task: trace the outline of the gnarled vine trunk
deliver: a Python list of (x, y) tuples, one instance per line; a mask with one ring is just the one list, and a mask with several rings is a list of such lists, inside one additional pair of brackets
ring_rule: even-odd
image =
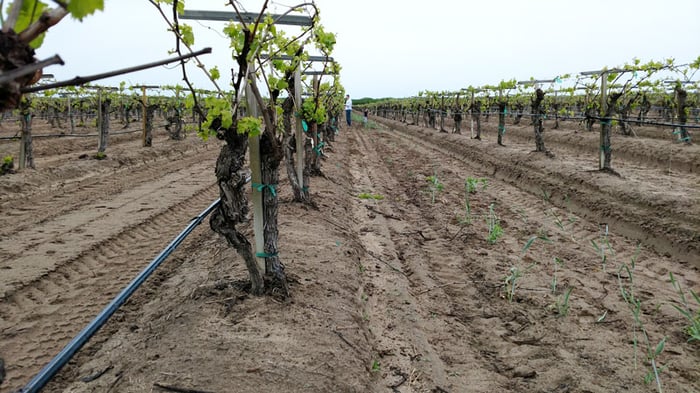
[(33, 144), (31, 132), (32, 116), (30, 107), (31, 105), (28, 100), (22, 100), (20, 104), (21, 139), (19, 159), (19, 169), (30, 168), (35, 170), (35, 165), (33, 159)]
[(310, 139), (311, 143), (306, 144), (307, 147), (305, 153), (306, 167), (310, 176), (322, 176), (321, 165), (321, 157), (323, 153), (323, 147), (325, 143), (319, 137), (318, 124), (314, 122), (308, 122), (308, 132), (310, 136), (307, 141)]
[(543, 137), (542, 135), (544, 130), (543, 124), (543, 120), (545, 115), (544, 109), (542, 105), (544, 98), (545, 94), (542, 90), (538, 88), (535, 93), (535, 97), (532, 104), (532, 112), (534, 127), (535, 141), (536, 147), (536, 151), (546, 153), (548, 156), (552, 154), (546, 149)]
[(309, 185), (308, 172), (305, 165), (302, 175), (302, 179), (299, 179), (296, 169), (296, 153), (297, 147), (296, 140), (296, 136), (293, 129), (292, 118), (295, 109), (292, 97), (294, 96), (294, 84), (290, 82), (290, 95), (283, 101), (282, 106), (283, 111), (282, 116), (282, 121), (284, 133), (284, 138), (282, 143), (282, 147), (284, 151), (285, 165), (289, 181), (292, 188), (294, 201), (309, 204), (311, 201), (308, 187)]
[(641, 103), (637, 118), (637, 120), (641, 122), (646, 121), (646, 118), (648, 113), (651, 108), (651, 104), (648, 99), (646, 95), (647, 94), (643, 94)]
[(303, 172), (302, 179), (298, 179), (296, 168), (296, 136), (292, 133), (291, 118), (291, 111), (288, 115), (284, 114), (283, 120), (285, 129), (284, 150), (287, 175), (292, 187), (293, 199), (296, 202), (307, 203), (311, 202), (308, 190), (308, 176), (306, 175), (308, 172), (305, 167)]
[(222, 148), (216, 163), (215, 173), (220, 192), (221, 203), (212, 213), (210, 220), (210, 226), (212, 230), (222, 235), (243, 259), (247, 268), (251, 282), (251, 292), (255, 295), (262, 295), (265, 288), (263, 277), (263, 273), (259, 270), (252, 246), (248, 239), (235, 226), (246, 221), (249, 211), (246, 188), (248, 171), (244, 169), (245, 156), (248, 146), (248, 140), (247, 135), (238, 134), (235, 125), (230, 129), (225, 131), (224, 136), (226, 143)]
[(98, 129), (100, 134), (98, 145), (98, 153), (104, 153), (107, 147), (108, 143), (108, 139), (110, 126), (109, 113), (111, 106), (111, 101), (108, 97), (100, 102), (100, 110), (101, 115), (99, 119)]
[(453, 117), (454, 123), (454, 129), (453, 133), (457, 134), (461, 134), (462, 114), (462, 109), (460, 108), (455, 108), (455, 112)]
[(447, 113), (444, 104), (444, 97), (442, 97), (442, 101), (440, 107), (440, 115), (439, 132), (443, 132), (445, 133), (448, 131), (444, 128), (445, 118)]
[(515, 117), (513, 123), (515, 125), (519, 125), (521, 121), (523, 114), (523, 105), (521, 104), (516, 104), (515, 109), (516, 107), (516, 112)]
[(167, 117), (168, 124), (164, 127), (168, 132), (171, 140), (180, 140), (184, 139), (184, 135), (183, 130), (184, 123), (181, 116), (180, 112), (177, 108), (172, 115)]
[(476, 123), (476, 135), (473, 139), (481, 140), (481, 106), (480, 102), (474, 102), (471, 107), (472, 113), (472, 118)]
[(679, 136), (681, 141), (691, 145), (691, 138), (686, 125), (688, 117), (687, 102), (687, 90), (680, 88), (676, 88), (676, 94), (677, 106), (676, 104), (678, 118), (680, 126), (679, 129), (680, 134)]
[(152, 140), (153, 122), (156, 109), (158, 108), (157, 105), (147, 105), (146, 110), (145, 117), (146, 115), (145, 127), (143, 137), (143, 147), (152, 147)]
[(603, 167), (600, 169), (614, 172), (611, 165), (611, 144), (612, 122), (612, 118), (617, 114), (618, 102), (619, 98), (623, 95), (619, 92), (609, 94), (609, 97), (606, 110), (602, 117), (601, 124), (603, 137), (602, 139), (600, 148), (604, 154)]
[(278, 221), (279, 199), (277, 193), (279, 181), (279, 166), (284, 155), (283, 149), (281, 144), (274, 134), (275, 130), (270, 131), (266, 130), (260, 137), (261, 183), (266, 186), (262, 189), (263, 195), (264, 249), (266, 265), (266, 277), (270, 280), (273, 291), (280, 291), (283, 298), (289, 297), (289, 291), (283, 265), (278, 254)]
[(506, 106), (506, 101), (499, 101), (497, 105), (498, 105), (498, 112), (499, 110), (498, 119), (498, 138), (497, 136), (498, 141), (498, 145), (504, 146), (503, 143), (503, 136), (505, 135), (506, 127), (505, 129)]

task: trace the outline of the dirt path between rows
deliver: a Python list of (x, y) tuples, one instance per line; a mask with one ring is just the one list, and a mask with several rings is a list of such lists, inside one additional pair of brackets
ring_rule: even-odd
[[(620, 284), (630, 283), (627, 274), (617, 275), (618, 267), (635, 259), (634, 292), (641, 302), (641, 319), (654, 347), (665, 336), (667, 344), (658, 359), (664, 391), (700, 390), (700, 346), (687, 342), (686, 322), (670, 304), (678, 297), (668, 279), (671, 271), (685, 289), (700, 289), (700, 275), (697, 268), (674, 257), (693, 250), (677, 233), (698, 228), (694, 221), (678, 222), (678, 215), (659, 216), (682, 229), (665, 233), (649, 226), (648, 239), (662, 239), (680, 252), (664, 256), (653, 242), (642, 242), (607, 209), (598, 214), (612, 216), (602, 222), (580, 201), (590, 193), (585, 173), (555, 189), (551, 179), (570, 175), (565, 163), (532, 156), (515, 144), (502, 151), (463, 137), (397, 125), (395, 129), (343, 129), (323, 165), (324, 177), (314, 178), (310, 188), (318, 209), (293, 204), (288, 184), (280, 183), (280, 256), (290, 277), (293, 297), (288, 303), (248, 296), (243, 263), (221, 238), (203, 224), (45, 390), (52, 392), (165, 392), (158, 385), (214, 392), (288, 391), (293, 392), (572, 392), (653, 391), (655, 386), (642, 383), (649, 366), (641, 347), (634, 351), (632, 313), (620, 295)], [(186, 149), (176, 171), (164, 164), (154, 168), (151, 180), (121, 170), (118, 192), (108, 194), (109, 185), (90, 181), (101, 202), (75, 203), (86, 195), (81, 187), (68, 187), (56, 208), (63, 212), (19, 226), (36, 238), (64, 240), (51, 259), (56, 271), (21, 284), (8, 280), (11, 295), (0, 303), (0, 354), (9, 366), (4, 392), (21, 386), (84, 324), (195, 214), (216, 197), (216, 188), (207, 186), (216, 149)], [(11, 260), (33, 261), (31, 244), (19, 245), (25, 238), (7, 231), (16, 240), (0, 244)], [(468, 178), (486, 179), (470, 197), (470, 215), (465, 210), (464, 181)], [(487, 219), (492, 208), (504, 234), (490, 243)], [(672, 213), (674, 209), (651, 193), (647, 203), (627, 203), (631, 206), (656, 206)], [(613, 197), (624, 201), (636, 180), (630, 176), (627, 187), (611, 186)], [(74, 228), (88, 228), (97, 235), (92, 246)], [(505, 277), (520, 272), (509, 301)], [(443, 187), (431, 194), (428, 181), (432, 175)], [(70, 228), (58, 225), (68, 219), (81, 224)], [(543, 197), (536, 186), (555, 191)], [(539, 236), (525, 252), (524, 245), (534, 236)], [(687, 217), (697, 217), (697, 207)]]

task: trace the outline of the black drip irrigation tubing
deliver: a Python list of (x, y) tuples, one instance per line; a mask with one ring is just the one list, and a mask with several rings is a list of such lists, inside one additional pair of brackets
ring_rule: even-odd
[(97, 316), (40, 371), (24, 388), (20, 389), (17, 393), (35, 393), (40, 391), (75, 354), (107, 321), (129, 298), (161, 264), (184, 240), (220, 203), (220, 197), (192, 220), (187, 226), (169, 245), (114, 298)]

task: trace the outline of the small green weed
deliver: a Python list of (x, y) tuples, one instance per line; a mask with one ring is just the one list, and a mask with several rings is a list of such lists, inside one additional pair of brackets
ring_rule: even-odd
[(436, 195), (444, 189), (444, 185), (440, 182), (437, 176), (438, 175), (434, 175), (426, 177), (426, 181), (428, 182), (428, 191), (430, 192), (431, 196), (431, 203), (434, 204)]
[(504, 280), (506, 296), (509, 302), (512, 302), (514, 297), (518, 281), (523, 275), (524, 272), (516, 266), (512, 266), (510, 269), (510, 275), (506, 276)]
[(384, 196), (380, 194), (364, 193), (365, 192), (358, 194), (358, 198), (362, 199), (366, 199), (383, 200), (384, 198)]
[(550, 202), (551, 198), (551, 193), (546, 190), (543, 188), (541, 188), (542, 195), (542, 199), (545, 204)]
[(559, 266), (563, 266), (564, 262), (560, 258), (556, 257), (553, 258), (554, 264), (554, 269), (551, 282), (551, 294), (554, 295), (556, 294), (557, 284), (557, 276), (558, 268)]
[(523, 223), (527, 224), (528, 220), (528, 218), (527, 214), (524, 209), (520, 208), (517, 212), (523, 222)]
[(524, 269), (521, 269), (517, 266), (512, 266), (509, 270), (509, 275), (504, 278), (504, 289), (507, 299), (511, 302), (513, 301), (515, 296), (515, 292), (518, 286), (519, 281), (523, 277), (525, 273), (532, 269), (536, 264), (535, 262)]
[(671, 305), (686, 318), (689, 324), (685, 332), (690, 336), (687, 342), (700, 341), (700, 296), (691, 289), (690, 294), (697, 304), (698, 306), (694, 312), (690, 306), (685, 293), (678, 282), (675, 279), (672, 272), (669, 273), (671, 283), (678, 293), (681, 300)]
[(570, 295), (574, 287), (569, 287), (567, 291), (561, 296), (557, 300), (555, 305), (557, 313), (559, 316), (563, 317), (567, 316), (570, 309), (569, 298), (570, 300)]
[(2, 163), (0, 166), (0, 175), (3, 175), (8, 173), (12, 173), (14, 168), (14, 159), (12, 155), (8, 155), (3, 158)]
[(488, 230), (489, 230), (487, 239), (490, 244), (495, 244), (497, 241), (504, 233), (499, 221), (494, 211), (494, 205), (493, 203), (489, 205), (489, 215), (487, 221), (488, 226)]
[(482, 191), (486, 189), (488, 185), (488, 179), (482, 178), (476, 178), (468, 177), (465, 181), (465, 185), (467, 193), (476, 193), (479, 182), (482, 186)]
[(598, 254), (600, 253), (603, 272), (606, 272), (606, 269), (608, 257), (608, 250), (610, 255), (614, 255), (614, 251), (610, 243), (609, 236), (609, 228), (607, 224), (600, 224), (601, 228), (601, 232), (600, 243), (598, 243), (594, 240), (591, 240), (591, 243)]
[(482, 184), (482, 191), (485, 190), (488, 184), (488, 180), (484, 178), (476, 178), (468, 177), (465, 181), (465, 213), (464, 217), (458, 217), (458, 221), (462, 224), (467, 225), (471, 224), (472, 216), (471, 209), (471, 205), (470, 194), (476, 193), (479, 182)]

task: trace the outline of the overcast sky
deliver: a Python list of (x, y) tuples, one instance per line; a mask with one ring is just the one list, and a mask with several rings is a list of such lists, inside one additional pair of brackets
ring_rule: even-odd
[[(637, 57), (644, 61), (673, 57), (680, 63), (690, 62), (700, 56), (700, 0), (484, 0), (474, 1), (352, 0), (348, 1), (316, 0), (325, 30), (337, 33), (337, 43), (333, 56), (342, 65), (341, 82), (352, 97), (409, 97), (423, 90), (440, 91), (496, 83), (505, 79), (550, 79), (558, 75), (621, 65)], [(174, 42), (161, 17), (147, 0), (105, 0), (105, 10), (82, 21), (65, 20), (54, 26), (36, 56), (42, 59), (59, 53), (67, 65), (50, 67), (44, 71), (53, 74), (60, 80), (117, 69), (166, 58)], [(227, 41), (220, 32), (225, 23), (186, 21), (195, 28), (195, 49), (212, 46), (214, 53), (201, 58), (209, 66), (217, 65), (225, 78), (229, 74), (232, 63)], [(100, 82), (104, 85), (115, 85), (119, 83), (172, 85), (181, 83), (181, 70), (162, 68), (131, 74)], [(188, 0), (187, 9), (229, 10), (224, 0)], [(282, 12), (286, 5), (298, 4), (285, 0), (273, 3), (273, 11)], [(261, 2), (245, 1), (249, 11), (257, 11)], [(196, 72), (192, 77), (203, 88), (210, 88)]]

